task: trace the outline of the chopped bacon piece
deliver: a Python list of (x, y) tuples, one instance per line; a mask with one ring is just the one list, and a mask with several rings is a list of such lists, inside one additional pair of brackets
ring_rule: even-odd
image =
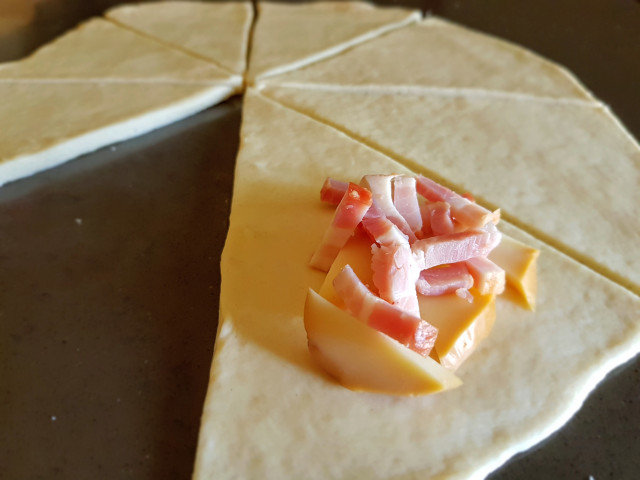
[(419, 315), (419, 309), (415, 283), (419, 273), (415, 266), (410, 246), (407, 238), (381, 211), (374, 202), (362, 221), (362, 227), (377, 244), (372, 247), (372, 262), (373, 280), (381, 298), (410, 313)]
[(345, 194), (337, 207), (331, 224), (325, 232), (320, 246), (311, 259), (310, 264), (313, 267), (327, 272), (341, 249), (353, 233), (372, 203), (372, 195), (368, 190), (350, 182), (346, 196)]
[(389, 245), (394, 244), (408, 243), (408, 238), (399, 230), (397, 226), (390, 221), (378, 206), (374, 202), (369, 209), (362, 220), (362, 225), (365, 231), (374, 241), (380, 245), (385, 244)]
[(427, 238), (433, 236), (433, 232), (431, 228), (431, 210), (429, 206), (430, 204), (424, 203), (420, 205), (420, 210), (423, 223), (420, 238)]
[(411, 229), (415, 233), (420, 232), (422, 228), (422, 219), (419, 206), (416, 188), (416, 178), (400, 175), (393, 178), (393, 203), (399, 213), (406, 221)]
[(484, 229), (472, 230), (446, 235), (437, 236), (425, 239), (419, 240), (412, 245), (413, 256), (417, 266), (421, 271), (439, 265), (461, 262), (479, 256), (486, 256), (500, 242), (501, 234), (492, 223)]
[(353, 315), (373, 328), (385, 334), (409, 348), (426, 357), (434, 346), (437, 334), (437, 329), (425, 321), (401, 310), (374, 295), (359, 279), (348, 264), (335, 278), (333, 282), (336, 293), (344, 302), (347, 310)]
[(373, 281), (379, 293), (380, 297), (397, 307), (415, 316), (419, 316), (420, 314), (416, 289), (416, 283), (419, 273), (415, 265), (409, 243), (405, 242), (400, 244), (372, 246), (372, 261)]
[(486, 257), (475, 257), (465, 262), (467, 267), (475, 282), (476, 287), (481, 295), (491, 294), (498, 295), (504, 292), (505, 286), (505, 271), (500, 267)]
[(408, 236), (410, 243), (416, 240), (416, 236), (405, 219), (398, 211), (393, 202), (392, 187), (392, 181), (395, 175), (365, 175), (361, 181), (361, 185), (370, 190), (373, 196), (374, 204), (385, 214), (387, 218), (397, 226), (401, 232)]
[(432, 233), (434, 236), (450, 234), (454, 233), (454, 224), (451, 215), (450, 205), (445, 202), (434, 202), (436, 203), (429, 204), (431, 229)]
[(338, 205), (342, 199), (345, 193), (347, 193), (349, 183), (336, 180), (331, 178), (327, 178), (324, 183), (321, 190), (321, 201), (334, 205)]
[(452, 214), (456, 220), (468, 228), (479, 228), (490, 222), (494, 224), (498, 223), (500, 216), (500, 209), (492, 212), (484, 208), (428, 178), (422, 176), (418, 176), (416, 186), (418, 192), (428, 200), (432, 202), (442, 201), (450, 204)]
[(455, 292), (459, 289), (463, 289), (467, 290), (473, 286), (474, 280), (472, 276), (464, 263), (456, 263), (454, 264), (444, 265), (428, 269), (421, 272), (418, 280), (416, 286), (418, 293), (427, 296), (436, 296)]

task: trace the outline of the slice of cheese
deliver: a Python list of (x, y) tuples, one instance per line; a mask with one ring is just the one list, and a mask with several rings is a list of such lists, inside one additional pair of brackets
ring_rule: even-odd
[(304, 322), (310, 354), (319, 365), (343, 385), (351, 390), (388, 393), (402, 395), (432, 394), (458, 387), (462, 384), (455, 375), (431, 358), (425, 358), (382, 333), (370, 327), (325, 299), (313, 290), (309, 290), (304, 311)]
[(542, 101), (523, 101), (501, 98), (484, 98), (468, 96), (401, 95), (268, 88), (264, 93), (346, 132), (353, 137), (390, 155), (412, 168), (461, 191), (469, 191), (482, 203), (490, 208), (501, 207), (503, 218), (516, 222), (546, 241), (635, 291), (640, 291), (640, 255), (633, 255), (639, 238), (640, 220), (636, 211), (640, 201), (640, 147), (604, 107)]
[(357, 179), (368, 173), (407, 173), (407, 169), (329, 127), (279, 105), (249, 89), (245, 97), (241, 150), (237, 162), (230, 228), (223, 256), (219, 331), (203, 415), (194, 475), (194, 479), (267, 478), (289, 479), (368, 478), (482, 478), (514, 454), (537, 443), (566, 422), (605, 373), (640, 350), (640, 298), (503, 222), (499, 226), (510, 236), (540, 249), (538, 306), (535, 314), (500, 298), (497, 303), (497, 319), (491, 335), (456, 373), (465, 385), (440, 394), (408, 398), (351, 392), (325, 376), (310, 358), (302, 317), (307, 289), (320, 286), (325, 276), (306, 265), (333, 213), (317, 199), (324, 178)]
[(527, 308), (534, 310), (537, 288), (537, 259), (539, 255), (539, 250), (530, 247), (512, 238), (504, 234), (498, 247), (490, 253), (489, 258), (505, 270), (507, 285), (513, 288), (519, 295), (518, 297)]
[(106, 12), (105, 17), (117, 23), (154, 38), (168, 45), (185, 51), (191, 54), (212, 62), (232, 72), (243, 75), (245, 68), (250, 29), (253, 16), (253, 8), (251, 2), (243, 1), (209, 3), (190, 1), (169, 1), (119, 6)]
[(482, 341), (488, 337), (494, 324), (496, 315), (494, 295), (480, 295), (472, 290), (473, 299), (472, 303), (453, 294), (431, 297), (418, 295), (421, 317), (438, 329), (438, 336), (436, 340), (435, 349), (440, 363), (447, 368), (454, 370), (458, 369), (478, 347)]
[(357, 46), (331, 58), (265, 81), (266, 84), (292, 85), (309, 88), (325, 85), (340, 88), (350, 88), (393, 91), (400, 93), (416, 91), (429, 91), (437, 94), (460, 93), (480, 95), (485, 94), (499, 95), (504, 94), (525, 98), (529, 96), (593, 101), (592, 95), (564, 68), (525, 49), (500, 39), (485, 35), (434, 17), (429, 17), (423, 21), (395, 31)]
[(233, 87), (221, 85), (191, 85), (157, 84), (150, 88), (147, 84), (93, 83), (0, 83), (0, 117), (2, 124), (0, 131), (0, 185), (58, 165), (66, 161), (109, 144), (125, 140), (179, 120), (222, 101), (234, 92)]
[(171, 48), (100, 18), (93, 18), (73, 29), (37, 50), (27, 58), (14, 62), (0, 64), (0, 82), (20, 80), (38, 83), (55, 81), (62, 82), (96, 81), (105, 82), (151, 82), (208, 84), (212, 83), (241, 84), (241, 78), (217, 67), (208, 62)]
[(377, 8), (368, 3), (355, 1), (322, 1), (297, 4), (259, 1), (258, 6), (258, 13), (249, 65), (249, 78), (266, 77), (289, 71), (320, 60), (389, 31), (416, 21), (420, 18), (420, 12), (397, 8)]

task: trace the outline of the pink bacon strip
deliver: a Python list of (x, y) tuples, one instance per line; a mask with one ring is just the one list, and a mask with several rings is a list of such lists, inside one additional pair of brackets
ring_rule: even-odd
[(385, 214), (387, 218), (397, 226), (403, 234), (407, 235), (410, 243), (416, 240), (416, 236), (403, 216), (398, 211), (393, 202), (392, 185), (392, 181), (395, 175), (365, 175), (362, 179), (360, 184), (371, 191), (374, 200), (374, 204)]
[(336, 293), (344, 302), (347, 310), (356, 317), (373, 328), (385, 334), (409, 348), (424, 356), (428, 356), (434, 345), (437, 335), (437, 329), (420, 318), (406, 313), (374, 295), (359, 279), (348, 264), (334, 279), (333, 283)]
[(431, 226), (431, 210), (429, 206), (431, 204), (424, 203), (420, 205), (420, 210), (422, 218), (423, 224), (420, 236), (422, 238), (426, 238), (430, 237), (434, 235)]
[(338, 205), (347, 191), (349, 186), (348, 182), (344, 182), (330, 178), (327, 178), (324, 183), (321, 190), (321, 201), (334, 205)]
[(503, 293), (505, 286), (505, 271), (492, 261), (485, 257), (475, 257), (465, 262), (466, 265), (475, 282), (476, 287), (481, 295), (493, 294), (496, 295)]
[(379, 292), (381, 298), (411, 314), (419, 316), (419, 308), (417, 295), (415, 287), (415, 283), (419, 273), (415, 266), (410, 246), (407, 238), (382, 212), (374, 203), (362, 220), (362, 227), (377, 244), (372, 246), (372, 261), (373, 281)]
[(475, 257), (486, 256), (501, 241), (501, 234), (494, 225), (490, 224), (483, 229), (466, 231), (447, 235), (437, 236), (417, 241), (411, 246), (415, 262), (420, 271), (440, 265), (462, 262)]
[[(382, 210), (376, 203), (373, 203), (362, 219), (362, 226), (365, 231), (373, 241), (379, 244), (387, 244), (408, 242), (408, 237), (401, 232), (386, 216)], [(321, 191), (321, 200), (326, 203), (337, 205), (347, 191), (348, 183), (328, 178), (327, 177)]]
[(313, 267), (327, 272), (341, 249), (352, 235), (372, 203), (372, 196), (370, 192), (364, 188), (350, 182), (347, 192), (342, 198), (336, 209), (331, 225), (325, 232), (320, 246), (311, 259), (310, 264)]
[(423, 176), (418, 176), (416, 182), (417, 192), (431, 202), (447, 202), (451, 207), (451, 211), (456, 220), (468, 228), (479, 228), (490, 222), (494, 224), (498, 223), (500, 216), (500, 209), (492, 212), (480, 206), (464, 197), (429, 179)]
[(385, 245), (408, 243), (408, 239), (386, 216), (378, 206), (374, 202), (363, 218), (362, 222), (362, 226), (366, 233), (370, 236), (372, 240), (380, 245), (387, 244)]
[(406, 242), (402, 244), (384, 245), (379, 246), (375, 245), (372, 248), (372, 258), (371, 262), (373, 274), (373, 281), (378, 290), (380, 297), (406, 312), (418, 317), (420, 313), (416, 289), (416, 283), (419, 273), (414, 264), (410, 245)]
[(415, 178), (403, 175), (398, 175), (393, 178), (393, 203), (399, 213), (406, 221), (411, 229), (415, 233), (420, 232), (422, 228), (422, 218), (418, 201)]
[(445, 202), (437, 202), (429, 204), (431, 231), (434, 236), (450, 234), (454, 233), (454, 224), (451, 215), (450, 205)]
[(474, 279), (464, 263), (454, 263), (456, 264), (445, 265), (428, 269), (422, 271), (416, 285), (418, 293), (427, 296), (437, 296), (455, 292), (459, 289), (467, 290), (472, 287), (474, 283)]

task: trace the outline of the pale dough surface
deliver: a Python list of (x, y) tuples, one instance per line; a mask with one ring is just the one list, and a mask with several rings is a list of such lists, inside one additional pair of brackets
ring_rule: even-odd
[(432, 396), (405, 398), (349, 392), (325, 376), (310, 360), (301, 316), (307, 287), (319, 288), (324, 276), (306, 265), (332, 215), (332, 209), (320, 203), (318, 191), (326, 176), (355, 181), (366, 173), (404, 173), (408, 169), (333, 129), (270, 101), (250, 89), (245, 96), (241, 149), (237, 162), (229, 235), (223, 253), (220, 322), (209, 389), (205, 403), (194, 476), (195, 480), (243, 478), (280, 479), (426, 479), (482, 478), (516, 452), (527, 448), (564, 424), (604, 373), (634, 354), (640, 346), (639, 298), (505, 223), (500, 224), (506, 233), (540, 249), (538, 310), (533, 314), (504, 299), (499, 300), (497, 321), (491, 336), (458, 372), (465, 384), (456, 390)]
[(269, 2), (259, 2), (249, 67), (249, 77), (253, 79), (276, 74), (294, 69), (331, 55), (388, 31), (416, 21), (420, 18), (419, 12), (398, 8), (377, 8), (365, 2), (349, 1), (321, 1), (300, 4)]
[(381, 150), (413, 169), (433, 175), (462, 190), (471, 192), (489, 206), (501, 208), (505, 218), (512, 219), (540, 237), (573, 252), (583, 261), (596, 263), (619, 281), (638, 291), (640, 287), (640, 257), (637, 246), (640, 242), (640, 222), (636, 209), (640, 202), (640, 148), (604, 106), (541, 101), (523, 101), (504, 98), (487, 98), (472, 96), (406, 95), (269, 88), (264, 93), (348, 132), (365, 143)]
[(75, 157), (112, 143), (125, 140), (179, 120), (220, 102), (234, 93), (237, 87), (226, 85), (192, 85), (158, 84), (151, 88), (145, 83), (128, 84), (87, 82), (83, 83), (48, 83), (42, 84), (11, 82), (0, 83), (0, 109), (2, 124), (0, 131), (0, 185), (60, 164)]
[(235, 80), (230, 73), (219, 68), (206, 61), (165, 46), (155, 41), (130, 31), (104, 19), (94, 18), (69, 31), (41, 48), (25, 59), (0, 65), (0, 82), (7, 79), (29, 81), (55, 80), (60, 81), (108, 81), (129, 82), (134, 81), (186, 83), (214, 83), (239, 82), (239, 75)]
[(206, 61), (172, 48), (103, 19), (94, 18), (47, 44), (25, 59), (0, 65), (0, 120), (0, 185), (57, 165), (83, 154), (112, 143), (125, 140), (179, 120), (224, 100), (242, 89), (242, 77), (217, 67)]
[(436, 92), (463, 91), (468, 93), (499, 92), (515, 95), (573, 99), (588, 101), (593, 100), (591, 94), (564, 68), (525, 49), (500, 39), (485, 35), (434, 17), (429, 17), (423, 21), (394, 31), (357, 46), (338, 55), (295, 71), (264, 80), (268, 84), (290, 84), (301, 85), (311, 88), (318, 85), (328, 85), (401, 91), (432, 90)]
[(252, 2), (242, 1), (209, 3), (168, 1), (118, 6), (105, 13), (107, 18), (201, 57), (214, 62), (232, 72), (242, 75), (245, 69), (249, 32), (253, 15)]

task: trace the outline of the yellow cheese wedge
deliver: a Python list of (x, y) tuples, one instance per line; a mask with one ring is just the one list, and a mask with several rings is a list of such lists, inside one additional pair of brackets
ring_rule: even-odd
[(453, 294), (434, 296), (418, 295), (421, 314), (421, 317), (438, 329), (438, 336), (436, 340), (435, 349), (440, 363), (447, 368), (455, 371), (473, 352), (479, 343), (489, 335), (495, 320), (495, 295), (479, 295), (478, 291), (471, 290), (475, 300), (471, 303)]
[(345, 311), (334, 305), (310, 289), (305, 303), (304, 322), (311, 354), (324, 370), (349, 389), (405, 395), (427, 394), (454, 388), (463, 384), (455, 375), (432, 359), (423, 357), (392, 339), (361, 322)]
[(519, 294), (517, 298), (522, 301), (525, 306), (532, 310), (535, 310), (535, 304), (537, 288), (537, 274), (536, 261), (539, 255), (539, 250), (530, 247), (504, 234), (499, 245), (490, 253), (489, 258), (498, 265), (505, 270), (507, 286), (512, 288)]

